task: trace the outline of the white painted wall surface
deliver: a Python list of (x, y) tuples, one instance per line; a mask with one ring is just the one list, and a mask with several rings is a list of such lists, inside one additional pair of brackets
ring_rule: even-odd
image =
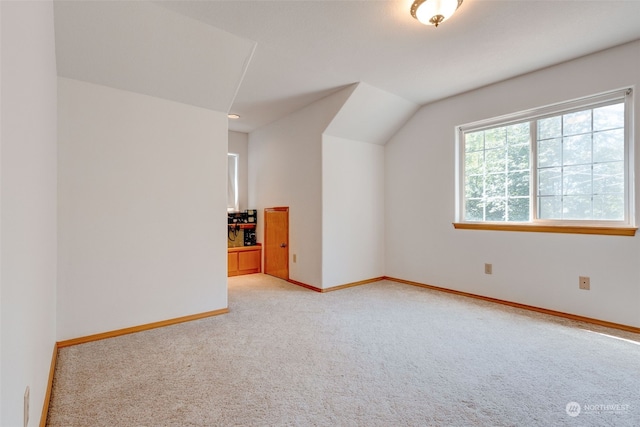
[(55, 343), (57, 246), (56, 241), (56, 67), (54, 39), (53, 6), (51, 1), (34, 2), (0, 2), (1, 30), (1, 147), (1, 214), (0, 301), (1, 381), (0, 426), (23, 426), (23, 398), (26, 387), (30, 387), (29, 426), (38, 425), (43, 405), (53, 348)]
[(323, 178), (322, 192), (323, 250), (323, 282), (322, 287), (327, 288), (383, 276), (384, 272), (384, 146), (324, 135), (323, 140), (322, 162)]
[[(459, 230), (453, 229), (455, 182), (455, 126), (462, 124), (620, 88), (632, 86), (640, 87), (640, 42), (635, 42), (424, 106), (386, 146), (385, 160), (386, 192), (386, 275), (593, 318), (640, 327), (640, 236), (628, 237)], [(591, 276), (591, 291), (583, 291), (578, 288), (578, 275)], [(636, 171), (640, 164), (638, 138), (639, 132), (636, 128)], [(493, 263), (493, 275), (484, 275), (484, 262)], [(640, 110), (636, 93), (635, 123), (640, 125)], [(640, 198), (636, 195), (636, 213)], [(640, 186), (636, 174), (636, 190)]]
[(386, 143), (418, 109), (418, 105), (405, 99), (362, 82), (355, 84), (351, 94), (336, 116), (325, 130), (324, 134), (352, 140), (382, 145)]
[(238, 154), (238, 187), (239, 191), (238, 195), (239, 209), (242, 211), (251, 208), (248, 204), (248, 133), (229, 131), (228, 134), (228, 152)]
[[(259, 221), (257, 229), (258, 241), (263, 242), (264, 208), (278, 206), (289, 206), (289, 251), (290, 259), (289, 264), (290, 278), (317, 287), (322, 287), (322, 133), (349, 95), (352, 89), (348, 88), (324, 98), (275, 122), (257, 130), (249, 134), (249, 205), (259, 210)], [(297, 263), (292, 262), (293, 253), (297, 255)]]
[(59, 238), (58, 339), (63, 340), (227, 307), (225, 222), (226, 206), (227, 114), (69, 79), (59, 78)]
[[(1, 168), (2, 160), (2, 140), (3, 142), (2, 131), (3, 128), (2, 123), (2, 104), (3, 100), (2, 87), (2, 64), (3, 58), (1, 57), (2, 47), (2, 3), (0, 3), (0, 207), (2, 203), (2, 166)], [(2, 328), (2, 316), (0, 311), (0, 423), (3, 419), (2, 416), (3, 412), (2, 409), (3, 403), (2, 399), (3, 379), (2, 373), (3, 369), (2, 360), (2, 339), (4, 332)], [(2, 257), (1, 255), (2, 251), (2, 211), (0, 208), (0, 309), (2, 308)]]

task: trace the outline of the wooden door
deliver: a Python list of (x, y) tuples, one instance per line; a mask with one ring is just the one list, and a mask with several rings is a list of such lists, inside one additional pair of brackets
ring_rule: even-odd
[(277, 207), (275, 208), (266, 208), (264, 214), (264, 273), (287, 280), (289, 279), (289, 207)]

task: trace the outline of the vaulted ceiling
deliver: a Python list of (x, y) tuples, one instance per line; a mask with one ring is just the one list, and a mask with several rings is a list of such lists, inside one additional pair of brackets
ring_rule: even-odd
[(239, 120), (230, 122), (230, 130), (249, 132), (353, 83), (362, 82), (416, 104), (424, 104), (640, 38), (640, 0), (465, 0), (454, 16), (438, 28), (423, 26), (409, 15), (411, 0), (245, 1), (190, 0), (149, 2), (131, 1), (55, 1), (56, 45), (59, 75), (241, 115)]

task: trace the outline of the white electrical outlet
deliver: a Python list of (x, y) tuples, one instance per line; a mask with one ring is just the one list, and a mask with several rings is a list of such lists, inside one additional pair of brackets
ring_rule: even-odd
[(24, 427), (28, 427), (29, 417), (29, 406), (30, 390), (29, 386), (27, 386), (24, 395), (24, 416), (23, 420), (24, 424)]
[(590, 277), (584, 276), (579, 276), (579, 288), (583, 290), (590, 290)]
[(485, 263), (485, 274), (487, 274), (491, 275), (492, 273), (492, 264), (488, 263)]

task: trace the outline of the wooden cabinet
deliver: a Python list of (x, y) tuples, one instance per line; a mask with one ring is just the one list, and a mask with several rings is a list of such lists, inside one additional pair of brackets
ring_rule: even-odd
[(232, 276), (257, 273), (261, 272), (262, 246), (258, 244), (254, 246), (239, 247), (233, 248), (228, 248), (228, 276)]

